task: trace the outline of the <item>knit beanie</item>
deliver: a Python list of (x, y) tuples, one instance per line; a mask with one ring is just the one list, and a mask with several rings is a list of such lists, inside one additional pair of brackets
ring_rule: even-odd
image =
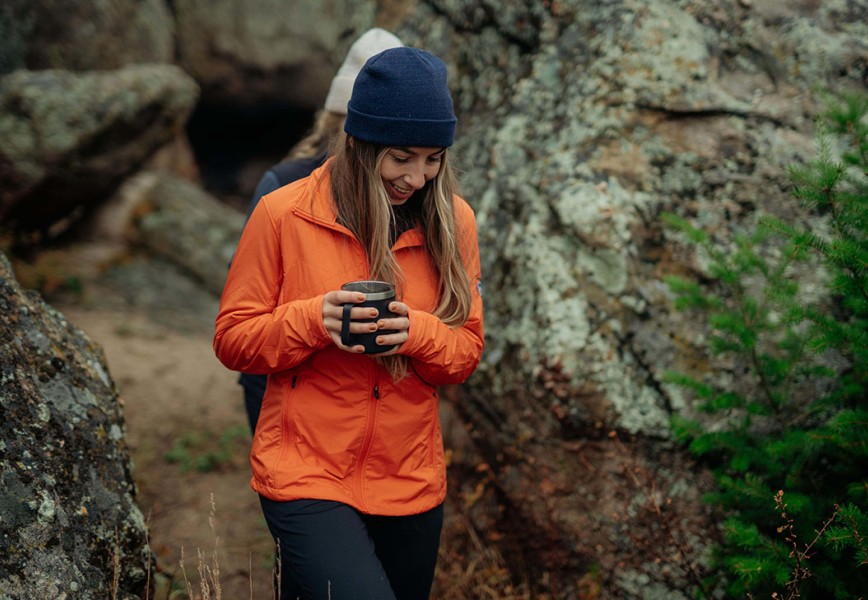
[(386, 30), (379, 28), (372, 28), (359, 37), (350, 48), (343, 63), (332, 81), (324, 106), (325, 110), (345, 115), (347, 111), (347, 104), (350, 98), (354, 81), (360, 70), (368, 58), (386, 49), (403, 46), (401, 40)]
[(405, 47), (386, 50), (370, 58), (364, 65), (356, 79), (349, 104), (344, 128), (346, 133), (361, 140), (388, 146), (448, 147), (452, 145), (457, 120), (454, 114), (452, 98), (448, 87), (446, 66), (438, 57), (421, 49)]

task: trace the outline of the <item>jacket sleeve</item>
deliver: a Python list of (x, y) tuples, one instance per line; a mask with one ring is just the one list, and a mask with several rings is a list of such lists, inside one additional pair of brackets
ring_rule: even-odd
[(265, 374), (282, 371), (296, 366), (316, 351), (331, 343), (331, 339), (322, 322), (322, 295), (278, 304), (284, 271), (280, 243), (280, 230), (267, 202), (263, 200), (254, 210), (243, 232), (225, 284), (217, 317), (213, 345), (217, 357), (229, 369), (255, 374)]
[(464, 382), (473, 372), (480, 361), (484, 344), (483, 305), (481, 293), (481, 271), (475, 219), (469, 206), (460, 201), (459, 222), (463, 233), (460, 246), (462, 257), (469, 280), (471, 296), (471, 308), (468, 320), (460, 326), (449, 326), (429, 312), (411, 309), (409, 338), (401, 348), (401, 353), (409, 356), (416, 374), (431, 385), (444, 385)]

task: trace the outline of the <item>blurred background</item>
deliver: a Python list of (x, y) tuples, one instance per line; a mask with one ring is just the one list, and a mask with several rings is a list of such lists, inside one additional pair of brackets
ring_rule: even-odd
[[(308, 129), (349, 46), (369, 27), (383, 27), (446, 61), (459, 121), (453, 153), (461, 174), (462, 194), (476, 211), (484, 273), (487, 348), (480, 369), (464, 387), (445, 389), (442, 413), (451, 484), (434, 598), (619, 598), (768, 597), (777, 590), (821, 590), (839, 580), (842, 599), (865, 582), (864, 563), (830, 549), (828, 578), (805, 583), (775, 530), (784, 511), (774, 494), (788, 485), (804, 544), (842, 506), (866, 507), (852, 464), (865, 451), (864, 420), (848, 428), (862, 437), (802, 458), (761, 448), (757, 436), (793, 444), (792, 427), (821, 428), (860, 406), (859, 354), (848, 341), (795, 355), (778, 342), (809, 331), (810, 315), (788, 330), (787, 311), (767, 298), (797, 281), (786, 306), (813, 306), (852, 326), (863, 309), (842, 300), (835, 265), (786, 251), (788, 239), (759, 240), (757, 226), (774, 222), (822, 236), (840, 231), (833, 203), (811, 205), (798, 197), (792, 168), (810, 166), (818, 157), (818, 128), (833, 98), (851, 98), (838, 115), (844, 134), (826, 145), (829, 157), (845, 156), (861, 125), (868, 66), (868, 6), (863, 0), (611, 0), (427, 0), (1, 0), (0, 5), (0, 223), (4, 428), (0, 444), (0, 598), (139, 598), (270, 597), (272, 546), (249, 481), (248, 433), (237, 376), (219, 365), (210, 347), (219, 296), (256, 182)], [(680, 309), (691, 292), (695, 307), (715, 310), (755, 293), (757, 310), (714, 322)], [(844, 462), (840, 498), (799, 483)], [(728, 346), (712, 343), (736, 331), (772, 332), (766, 346), (742, 336)], [(781, 353), (811, 366), (769, 371)], [(808, 466), (797, 474), (769, 466), (772, 460)], [(732, 433), (729, 445), (708, 441), (706, 432)], [(708, 286), (716, 301), (701, 301), (694, 285)], [(736, 457), (735, 450), (757, 443), (753, 458)], [(864, 220), (849, 247), (864, 245)], [(761, 509), (747, 508), (739, 494), (756, 498)]]

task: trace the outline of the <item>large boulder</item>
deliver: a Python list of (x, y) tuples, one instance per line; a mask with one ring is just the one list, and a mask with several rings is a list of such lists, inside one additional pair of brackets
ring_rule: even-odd
[(161, 0), (94, 0), (83, 2), (67, 2), (56, 0), (4, 0), (0, 9), (0, 74), (20, 70), (64, 69), (78, 71), (114, 69), (137, 63), (168, 63), (173, 61), (175, 29), (168, 3)]
[[(461, 116), (455, 149), (467, 173), (463, 178), (465, 196), (476, 207), (485, 272), (487, 339), (486, 361), (475, 383), (506, 398), (545, 388), (548, 377), (564, 381), (563, 399), (543, 392), (545, 420), (535, 424), (537, 432), (569, 435), (611, 427), (666, 438), (669, 418), (682, 400), (659, 382), (659, 369), (672, 367), (673, 343), (665, 331), (678, 331), (679, 316), (653, 313), (667, 300), (659, 285), (660, 274), (677, 269), (700, 270), (692, 256), (670, 257), (660, 248), (671, 243), (656, 218), (662, 210), (675, 210), (716, 231), (723, 240), (749, 222), (755, 210), (790, 211), (787, 166), (805, 160), (814, 150), (812, 120), (817, 108), (814, 85), (848, 79), (858, 84), (868, 52), (865, 24), (856, 25), (844, 12), (821, 7), (788, 11), (786, 20), (769, 27), (762, 14), (733, 1), (726, 9), (624, 1), (591, 8), (577, 2), (527, 3), (518, 22), (538, 21), (538, 39), (519, 39), (515, 29), (503, 30), (495, 13), (485, 22), (467, 22), (468, 6), (486, 2), (441, 3), (444, 14), (419, 42), (450, 59)], [(405, 26), (423, 31), (421, 22), (437, 17), (420, 9)], [(505, 418), (520, 422), (522, 398), (514, 410), (503, 410)], [(647, 347), (651, 335), (658, 347)], [(464, 33), (471, 24), (479, 31)]]
[(85, 211), (101, 201), (125, 178), (132, 174), (158, 149), (178, 136), (198, 98), (198, 89), (194, 81), (179, 68), (169, 65), (137, 65), (113, 71), (78, 73), (57, 70), (39, 71), (17, 71), (0, 79), (0, 197), (0, 220), (15, 223), (20, 228), (45, 230), (74, 211)]
[[(663, 381), (666, 369), (708, 369), (696, 347), (705, 332), (674, 310), (661, 276), (672, 273), (702, 275), (703, 261), (659, 223), (660, 212), (674, 211), (707, 229), (724, 244), (750, 225), (760, 211), (791, 215), (799, 211), (789, 192), (788, 166), (805, 161), (814, 152), (813, 118), (819, 107), (819, 86), (864, 86), (868, 33), (864, 9), (847, 2), (797, 2), (782, 8), (774, 2), (589, 2), (533, 0), (508, 7), (484, 0), (426, 2), (405, 19), (398, 33), (409, 43), (430, 49), (448, 61), (459, 115), (455, 152), (463, 170), (464, 197), (476, 208), (483, 265), (487, 345), (483, 360), (458, 406), (481, 450), (507, 516), (500, 526), (526, 542), (519, 550), (534, 576), (576, 594), (574, 581), (596, 563), (619, 597), (632, 597), (636, 581), (617, 581), (626, 536), (610, 512), (627, 507), (616, 498), (653, 499), (654, 485), (628, 495), (629, 477), (611, 476), (608, 434), (617, 430), (638, 463), (658, 466), (657, 496), (673, 498), (674, 521), (701, 521), (694, 474), (670, 438), (670, 417), (695, 411), (689, 399)], [(661, 583), (664, 597), (674, 597), (687, 581), (649, 563), (641, 576)], [(697, 554), (714, 535), (694, 527)], [(535, 560), (550, 548), (560, 548), (561, 559)], [(653, 541), (653, 528), (627, 527)]]
[(0, 430), (0, 598), (7, 600), (22, 598), (93, 599), (116, 598), (130, 600), (142, 597), (151, 563), (145, 519), (135, 501), (136, 488), (132, 476), (121, 402), (100, 347), (32, 293), (20, 289), (6, 257), (0, 253), (0, 419), (4, 425)]
[(210, 103), (238, 106), (258, 106), (274, 104), (313, 111), (322, 106), (331, 80), (350, 44), (365, 30), (374, 25), (378, 3), (371, 0), (335, 0), (328, 2), (309, 0), (290, 2), (283, 0), (177, 0), (172, 3), (178, 30), (178, 63), (202, 85), (203, 100)]
[(129, 225), (130, 241), (145, 248), (149, 254), (175, 264), (190, 277), (217, 298), (221, 295), (230, 263), (243, 228), (244, 215), (222, 203), (193, 183), (165, 172), (148, 170), (126, 182), (121, 191), (122, 203), (131, 208)]

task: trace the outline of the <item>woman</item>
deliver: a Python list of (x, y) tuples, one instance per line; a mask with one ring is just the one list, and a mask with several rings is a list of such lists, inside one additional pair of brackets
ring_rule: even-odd
[[(468, 205), (455, 194), (457, 186), (448, 158), (456, 124), (443, 61), (421, 49), (401, 47), (383, 51), (366, 61), (354, 84), (343, 131), (334, 156), (309, 176), (262, 198), (245, 228), (226, 283), (217, 320), (214, 348), (222, 363), (234, 370), (270, 375), (251, 454), (253, 478), (270, 531), (279, 542), (282, 570), (298, 583), (302, 599), (374, 599), (421, 600), (429, 596), (435, 567), (446, 491), (445, 463), (439, 422), (437, 385), (463, 382), (477, 367), (483, 347), (481, 280), (474, 217)], [(339, 289), (346, 281), (382, 279), (396, 285), (399, 298), (388, 307), (398, 317), (382, 318), (373, 326), (354, 321), (349, 331), (394, 330), (379, 336), (378, 344), (396, 347), (382, 354), (362, 354), (363, 347), (341, 344), (342, 305), (364, 301), (364, 295)], [(352, 320), (368, 318), (370, 309), (352, 308)]]

